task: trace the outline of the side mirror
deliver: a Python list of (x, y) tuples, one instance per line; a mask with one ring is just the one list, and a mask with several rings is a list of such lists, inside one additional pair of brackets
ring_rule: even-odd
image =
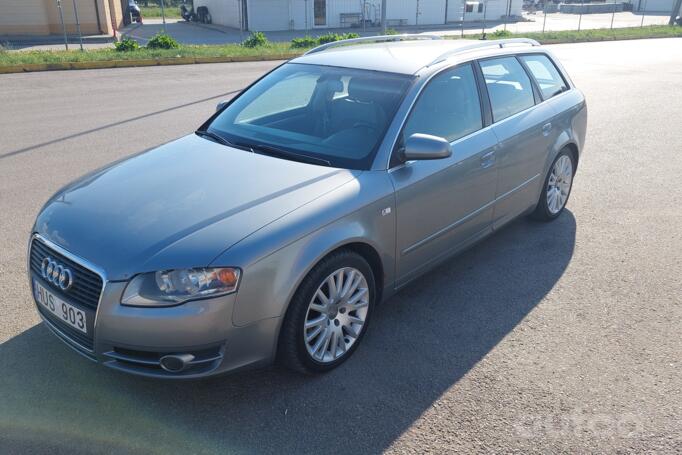
[(444, 138), (426, 134), (417, 133), (410, 136), (406, 141), (402, 157), (404, 161), (417, 160), (430, 160), (447, 158), (452, 155), (452, 151), (450, 143)]
[(229, 101), (228, 100), (224, 100), (220, 102), (219, 102), (216, 107), (216, 111), (220, 111)]

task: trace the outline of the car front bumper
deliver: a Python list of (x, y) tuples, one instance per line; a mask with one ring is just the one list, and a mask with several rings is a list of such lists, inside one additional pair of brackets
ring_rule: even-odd
[[(232, 324), (232, 312), (235, 300), (235, 294), (209, 299), (193, 301), (173, 307), (151, 308), (128, 307), (120, 304), (120, 299), (127, 282), (110, 282), (105, 283), (97, 310), (94, 314), (92, 347), (87, 346), (73, 336), (67, 326), (44, 312), (34, 297), (34, 302), (46, 326), (69, 346), (87, 358), (111, 368), (138, 375), (165, 378), (196, 378), (229, 372), (243, 368), (269, 364), (274, 357), (276, 332), (279, 326), (279, 318), (266, 319), (243, 327), (237, 327)], [(160, 359), (165, 356), (190, 354), (193, 358), (182, 372), (170, 372), (161, 367)], [(36, 279), (45, 287), (45, 281), (31, 272), (31, 283)], [(79, 304), (66, 301), (75, 306)]]

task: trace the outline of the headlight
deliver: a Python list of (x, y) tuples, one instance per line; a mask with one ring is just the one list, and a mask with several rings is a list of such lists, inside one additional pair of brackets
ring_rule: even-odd
[(240, 277), (240, 270), (236, 268), (198, 268), (192, 269), (171, 270), (147, 273), (135, 276), (127, 286), (121, 300), (122, 305), (135, 306), (147, 306), (154, 307), (176, 305), (191, 300), (218, 296), (231, 293), (236, 291)]

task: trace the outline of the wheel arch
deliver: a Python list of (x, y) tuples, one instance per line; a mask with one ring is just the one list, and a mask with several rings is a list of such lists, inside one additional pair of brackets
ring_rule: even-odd
[(303, 281), (318, 264), (325, 259), (341, 251), (347, 250), (355, 252), (364, 258), (370, 266), (374, 275), (377, 297), (376, 301), (380, 303), (383, 292), (383, 287), (386, 281), (385, 271), (385, 267), (380, 255), (378, 249), (365, 239), (353, 238), (331, 246), (318, 254), (302, 271), (297, 278), (280, 316), (284, 318), (291, 302)]
[[(262, 319), (284, 317), (294, 296), (304, 279), (320, 261), (339, 250), (346, 249), (353, 251), (362, 256), (369, 264), (375, 276), (378, 300), (384, 295), (384, 286), (391, 284), (394, 262), (394, 249), (390, 234), (356, 220), (346, 223), (336, 223), (310, 234), (247, 266), (244, 271), (233, 314), (233, 325), (238, 326), (245, 326)], [(261, 302), (257, 305), (251, 305), (250, 302)]]
[[(305, 315), (305, 310), (308, 306), (308, 292), (314, 292), (319, 285), (317, 280), (320, 276), (324, 280), (328, 272), (323, 269), (333, 265), (332, 270), (349, 260), (354, 259), (356, 264), (358, 256), (366, 261), (373, 275), (376, 295), (374, 301), (378, 302), (382, 293), (382, 284), (384, 280), (383, 266), (380, 255), (376, 248), (366, 241), (360, 240), (352, 240), (335, 246), (327, 251), (312, 264), (293, 288), (294, 289), (286, 303), (282, 316), (278, 320), (277, 329), (273, 341), (271, 357), (282, 364), (297, 371), (310, 372), (311, 368), (315, 371), (327, 371), (323, 367), (319, 370), (301, 358), (301, 348), (299, 339), (301, 324), (300, 318)], [(350, 353), (356, 348), (357, 342), (349, 348)], [(315, 280), (306, 280), (312, 274), (314, 274)], [(324, 261), (337, 260), (336, 265)], [(317, 266), (323, 266), (322, 270), (316, 272)], [(336, 361), (343, 361), (344, 356), (340, 356)], [(306, 295), (297, 295), (303, 291)], [(362, 338), (362, 333), (358, 336)]]
[(551, 165), (559, 154), (564, 150), (569, 150), (574, 160), (575, 166), (574, 173), (577, 168), (580, 156), (580, 150), (575, 137), (567, 131), (563, 131), (557, 138), (552, 147), (551, 152), (548, 156), (544, 168), (544, 175), (548, 172)]
[(334, 249), (318, 260), (316, 264), (323, 260), (324, 258), (343, 250), (350, 250), (362, 256), (368, 263), (373, 272), (377, 294), (376, 299), (377, 303), (381, 301), (385, 281), (384, 266), (378, 251), (366, 241), (355, 241), (343, 244)]
[(327, 249), (312, 262), (298, 278), (292, 292), (288, 297), (280, 315), (275, 335), (273, 338), (272, 354), (272, 358), (276, 358), (279, 347), (282, 334), (282, 327), (290, 307), (292, 301), (306, 276), (323, 260), (341, 251), (351, 251), (357, 253), (367, 261), (374, 275), (376, 291), (376, 303), (381, 302), (385, 283), (387, 279), (386, 274), (386, 268), (379, 252), (377, 248), (365, 239), (350, 239), (342, 243), (333, 246)]
[(569, 150), (573, 158), (574, 162), (574, 173), (577, 171), (580, 155), (578, 147), (576, 143), (572, 141), (567, 143), (559, 150), (561, 150), (565, 149)]

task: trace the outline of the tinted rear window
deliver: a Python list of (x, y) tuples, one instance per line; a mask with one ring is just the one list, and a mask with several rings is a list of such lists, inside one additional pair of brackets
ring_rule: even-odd
[(526, 65), (539, 86), (543, 99), (548, 99), (564, 91), (568, 88), (563, 78), (551, 60), (546, 55), (539, 54), (535, 55), (525, 55), (520, 57)]
[(522, 111), (535, 104), (531, 80), (515, 56), (482, 60), (480, 64), (485, 80), (489, 95), (493, 114), (493, 118), (496, 122)]

